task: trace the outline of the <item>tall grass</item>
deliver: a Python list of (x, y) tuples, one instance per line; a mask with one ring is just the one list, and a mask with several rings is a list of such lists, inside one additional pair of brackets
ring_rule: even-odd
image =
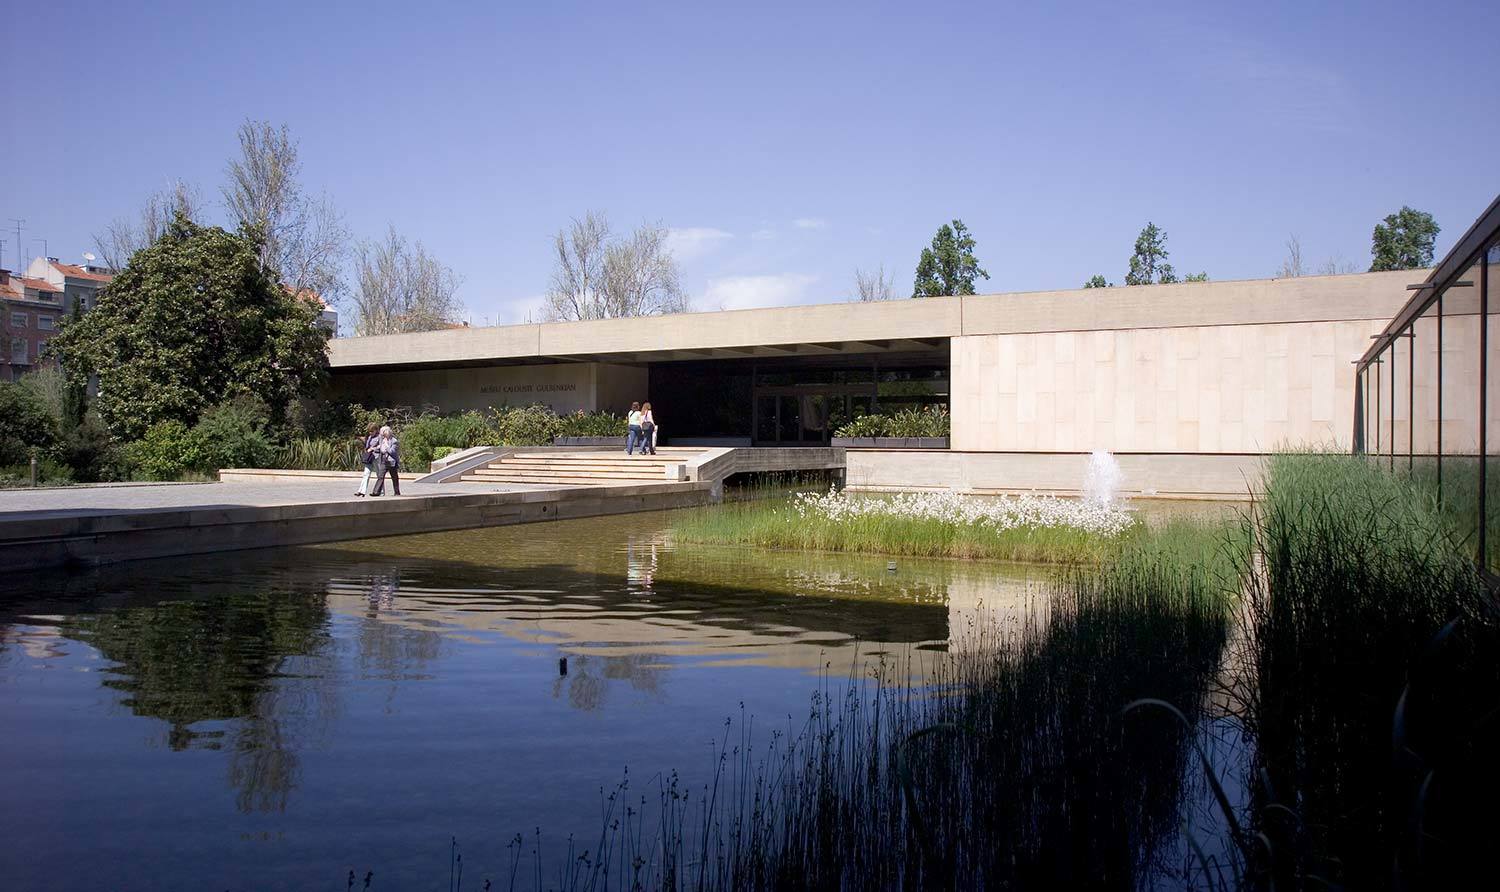
[(1247, 604), (1244, 718), (1254, 743), (1259, 774), (1251, 817), (1268, 843), (1260, 848), (1260, 875), (1285, 889), (1339, 884), (1350, 888), (1443, 887), (1484, 864), (1496, 828), (1497, 754), (1500, 750), (1500, 645), (1494, 601), (1460, 548), (1464, 535), (1423, 488), (1358, 458), (1334, 456), (1276, 456), (1270, 463), (1266, 502), (1256, 524), (1263, 570), (1251, 575)]

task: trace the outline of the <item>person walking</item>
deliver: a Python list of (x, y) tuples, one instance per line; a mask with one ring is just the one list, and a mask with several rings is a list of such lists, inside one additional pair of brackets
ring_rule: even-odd
[(386, 477), (390, 476), (394, 495), (400, 497), (399, 464), (399, 442), (389, 426), (382, 426), (379, 432), (379, 439), (374, 451), (378, 471), (375, 488), (370, 495), (377, 497), (382, 496)]
[(642, 404), (641, 413), (642, 450), (643, 454), (656, 455), (656, 425), (651, 404), (648, 400)]
[(374, 423), (370, 423), (364, 436), (356, 438), (360, 445), (360, 461), (363, 466), (363, 474), (359, 489), (355, 492), (356, 497), (364, 497), (369, 490), (371, 481), (375, 473), (374, 464), (374, 449), (379, 439), (378, 432), (380, 427)]
[(641, 425), (642, 419), (641, 404), (637, 402), (632, 402), (627, 418), (628, 437), (627, 442), (627, 455), (633, 455), (636, 447), (641, 441), (642, 429)]

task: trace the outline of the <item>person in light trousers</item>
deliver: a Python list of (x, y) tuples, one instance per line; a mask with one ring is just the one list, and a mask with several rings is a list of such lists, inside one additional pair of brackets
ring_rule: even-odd
[(363, 466), (363, 474), (359, 489), (355, 492), (356, 497), (364, 497), (369, 490), (371, 481), (375, 474), (375, 466), (374, 449), (379, 439), (379, 428), (378, 424), (370, 423), (363, 437), (357, 438), (361, 446), (360, 461)]

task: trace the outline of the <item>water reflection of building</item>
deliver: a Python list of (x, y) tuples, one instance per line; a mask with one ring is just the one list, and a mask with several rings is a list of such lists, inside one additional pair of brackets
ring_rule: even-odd
[[(653, 690), (673, 665), (758, 665), (818, 671), (834, 660), (914, 648), (937, 652), (971, 646), (977, 618), (989, 615), (1019, 629), (1023, 616), (1038, 609), (1051, 585), (1051, 573), (990, 564), (901, 560), (890, 573), (886, 558), (702, 548), (677, 550), (658, 535), (629, 536), (624, 547), (624, 574), (553, 564), (541, 566), (424, 568), (420, 585), (402, 582), (400, 603), (368, 619), (447, 639), (483, 642), (488, 634), (541, 646), (570, 657), (568, 676), (554, 682), (554, 692), (580, 708), (592, 708), (604, 699), (604, 681), (621, 681), (638, 690)], [(328, 604), (335, 615), (366, 612), (369, 599), (367, 582), (341, 578), (329, 584)]]

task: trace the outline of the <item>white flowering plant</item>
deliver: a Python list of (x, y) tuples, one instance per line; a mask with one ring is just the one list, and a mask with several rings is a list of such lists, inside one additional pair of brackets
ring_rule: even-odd
[(987, 527), (996, 531), (1049, 528), (1074, 530), (1111, 538), (1123, 534), (1137, 522), (1131, 513), (1118, 504), (1035, 495), (975, 497), (949, 493), (904, 493), (886, 497), (862, 497), (831, 489), (825, 493), (799, 493), (792, 498), (789, 511), (798, 519), (845, 522), (863, 518), (891, 518), (932, 520), (955, 525)]

